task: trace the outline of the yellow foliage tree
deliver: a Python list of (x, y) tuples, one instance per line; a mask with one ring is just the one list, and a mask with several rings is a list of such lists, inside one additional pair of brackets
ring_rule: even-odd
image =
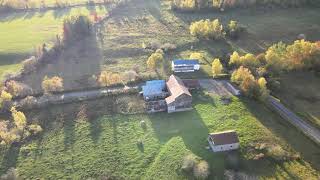
[(225, 33), (222, 25), (219, 20), (220, 19), (216, 19), (212, 21), (211, 21), (208, 19), (204, 20), (197, 21), (192, 23), (189, 28), (190, 30), (190, 34), (198, 37), (210, 39), (210, 38), (215, 39), (220, 39), (225, 37)]
[(214, 77), (222, 73), (223, 69), (223, 67), (219, 59), (216, 58), (212, 63), (212, 69), (213, 77)]
[(114, 73), (106, 71), (102, 71), (99, 76), (98, 81), (101, 86), (109, 86), (121, 83), (121, 78), (120, 74), (116, 73)]
[(46, 94), (53, 92), (56, 92), (63, 91), (63, 79), (57, 76), (51, 77), (53, 78), (47, 78), (49, 77), (45, 76), (42, 82), (42, 88)]
[(203, 53), (198, 52), (194, 52), (190, 54), (189, 59), (193, 59), (198, 60), (203, 62), (205, 59), (204, 55), (203, 54)]
[(19, 130), (23, 130), (25, 127), (27, 122), (26, 121), (26, 117), (23, 112), (19, 111), (17, 111), (15, 107), (12, 107), (11, 110), (12, 116), (14, 123)]
[(158, 64), (159, 64), (164, 61), (163, 53), (162, 51), (158, 51), (158, 49), (155, 53), (151, 54), (152, 55), (148, 58), (147, 63), (148, 68), (155, 70), (156, 70)]
[(239, 65), (240, 63), (240, 54), (239, 56), (238, 52), (234, 51), (232, 55), (231, 54), (229, 64), (231, 65), (235, 64), (233, 65)]

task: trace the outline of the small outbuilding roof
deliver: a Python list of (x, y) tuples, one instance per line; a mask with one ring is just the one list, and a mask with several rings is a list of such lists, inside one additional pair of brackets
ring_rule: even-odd
[(173, 102), (176, 98), (183, 94), (185, 94), (191, 96), (192, 96), (189, 91), (187, 87), (184, 84), (182, 80), (178, 77), (174, 75), (171, 75), (169, 79), (166, 84), (168, 89), (171, 94), (172, 95), (166, 98), (166, 102), (169, 104)]
[(178, 60), (173, 60), (173, 64), (176, 65), (198, 65), (199, 63), (199, 61), (195, 59), (176, 59)]
[(161, 94), (165, 88), (166, 85), (165, 80), (154, 80), (152, 81), (147, 81), (145, 86), (142, 86), (143, 95), (146, 97), (146, 96), (150, 96), (154, 95)]
[(230, 144), (239, 143), (238, 135), (237, 135), (236, 131), (230, 130), (232, 131), (226, 131), (222, 132), (214, 133), (209, 134), (209, 136), (213, 142), (215, 146), (216, 145), (223, 145)]

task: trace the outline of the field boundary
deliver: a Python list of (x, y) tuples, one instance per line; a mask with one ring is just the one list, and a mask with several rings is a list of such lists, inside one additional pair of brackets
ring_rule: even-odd
[(268, 105), (284, 119), (291, 123), (294, 126), (304, 134), (311, 139), (318, 145), (320, 146), (320, 131), (314, 127), (310, 124), (305, 121), (298, 116), (289, 109), (287, 108), (280, 102), (274, 97), (270, 96), (268, 100), (267, 101)]

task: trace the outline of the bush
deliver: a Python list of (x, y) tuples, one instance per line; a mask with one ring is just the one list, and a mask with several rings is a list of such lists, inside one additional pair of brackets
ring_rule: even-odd
[(17, 170), (13, 168), (9, 168), (11, 169), (8, 169), (8, 171), (0, 177), (1, 180), (18, 180), (19, 178), (19, 176)]
[(31, 134), (32, 135), (36, 135), (43, 131), (43, 129), (41, 128), (42, 127), (36, 124), (31, 124), (33, 125), (29, 125), (27, 129), (28, 129)]
[(165, 52), (173, 51), (178, 47), (174, 44), (168, 43), (166, 43), (162, 45), (161, 44), (160, 49), (161, 49)]
[(193, 169), (197, 162), (197, 160), (195, 156), (191, 154), (190, 154), (186, 156), (185, 156), (183, 160), (181, 169), (185, 172), (187, 173), (192, 172)]
[(59, 92), (63, 91), (63, 79), (57, 76), (51, 77), (53, 78), (47, 78), (49, 77), (45, 76), (42, 82), (42, 88), (45, 94), (49, 94), (53, 92)]
[(118, 73), (114, 73), (106, 71), (102, 71), (99, 76), (98, 81), (99, 85), (103, 87), (114, 85), (120, 84), (122, 81), (121, 77)]
[(34, 56), (30, 57), (30, 58), (23, 61), (22, 63), (23, 69), (22, 67), (22, 72), (27, 73), (29, 73), (36, 70), (37, 61), (35, 56)]
[(25, 97), (33, 93), (32, 89), (25, 84), (12, 80), (11, 80), (7, 82), (6, 81), (6, 86), (7, 92), (11, 94), (14, 97)]
[(201, 160), (203, 161), (201, 161), (196, 165), (195, 165), (193, 169), (194, 177), (197, 179), (204, 179), (208, 178), (209, 174), (210, 174), (209, 169), (209, 164), (205, 161)]

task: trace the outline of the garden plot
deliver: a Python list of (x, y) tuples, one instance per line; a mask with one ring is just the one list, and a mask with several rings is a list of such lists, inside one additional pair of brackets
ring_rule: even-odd
[(204, 90), (205, 90), (216, 95), (223, 96), (230, 96), (233, 94), (229, 91), (227, 83), (227, 81), (223, 80), (204, 79), (203, 79), (198, 81), (200, 82), (200, 85)]

